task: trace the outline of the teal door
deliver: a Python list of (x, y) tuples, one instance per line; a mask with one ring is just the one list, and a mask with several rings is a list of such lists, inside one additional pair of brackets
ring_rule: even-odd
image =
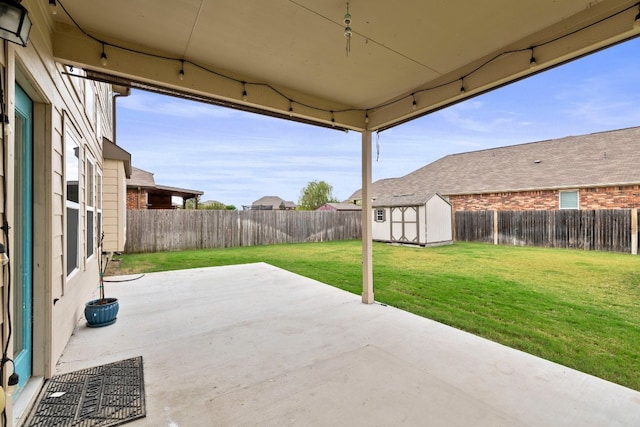
[(16, 95), (14, 133), (15, 131), (15, 183), (14, 192), (15, 196), (14, 225), (14, 248), (12, 252), (12, 266), (14, 270), (13, 299), (13, 322), (14, 360), (16, 372), (20, 376), (19, 388), (20, 390), (32, 374), (32, 323), (33, 263), (33, 133), (32, 128), (33, 102), (17, 84), (15, 88)]

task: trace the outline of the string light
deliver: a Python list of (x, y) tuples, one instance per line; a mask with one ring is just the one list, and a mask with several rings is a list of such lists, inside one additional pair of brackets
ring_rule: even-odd
[(365, 124), (368, 124), (369, 122), (369, 120), (368, 109), (365, 113)]
[(247, 101), (248, 97), (248, 95), (246, 89), (246, 82), (242, 82), (243, 88), (242, 97), (243, 101)]
[(52, 15), (57, 15), (57, 9), (56, 0), (49, 0), (49, 5), (50, 11)]
[(182, 60), (181, 63), (181, 68), (178, 74), (178, 77), (180, 81), (183, 81), (185, 73), (184, 72), (184, 60)]
[(102, 52), (100, 56), (100, 62), (102, 66), (107, 66), (107, 56), (105, 52), (105, 46), (103, 42), (102, 44)]
[(531, 50), (531, 54), (530, 63), (529, 67), (531, 68), (535, 68), (537, 65), (536, 58), (535, 60), (534, 53), (534, 49), (532, 46)]
[[(640, 28), (640, 2), (613, 13), (593, 23), (586, 25), (571, 32), (526, 48), (518, 48), (501, 52), (490, 58), (462, 77), (419, 90), (403, 97), (384, 103), (376, 105), (366, 110), (354, 108), (348, 108), (337, 112), (365, 111), (365, 122), (368, 117), (367, 110), (384, 108), (399, 102), (411, 96), (413, 100), (413, 110), (417, 109), (416, 94), (434, 90), (454, 83), (459, 79), (461, 83), (460, 92), (465, 94), (464, 79), (503, 57), (515, 53), (527, 51), (532, 52), (528, 67), (532, 67), (537, 63), (534, 56), (534, 49), (543, 46), (550, 45), (573, 35), (578, 32), (584, 31), (596, 26), (603, 22), (616, 17), (637, 7), (638, 11), (633, 22), (633, 28)], [(56, 14), (55, 8), (59, 5), (79, 30), (87, 37), (103, 45), (100, 57), (100, 62), (103, 66), (107, 66), (107, 56), (105, 50), (106, 45), (131, 53), (172, 61), (181, 61), (182, 66), (186, 60), (151, 53), (108, 43), (92, 35), (79, 25), (62, 3), (53, 0), (49, 0), (52, 14)], [(251, 84), (265, 87), (290, 102), (290, 113), (292, 101), (310, 109), (321, 112), (330, 112), (324, 108), (291, 99), (275, 87), (267, 83), (255, 82)], [(222, 78), (243, 84), (243, 100), (247, 100), (246, 83), (235, 78), (221, 73), (194, 62), (186, 61), (198, 68)], [(347, 55), (350, 50), (350, 40), (353, 33), (350, 26), (352, 20), (349, 10), (349, 3), (347, 3), (347, 12), (344, 17), (345, 29), (345, 36), (347, 40)], [(333, 116), (334, 111), (332, 111), (332, 122), (336, 122)]]
[(417, 102), (415, 97), (415, 93), (412, 93), (411, 95), (413, 99), (412, 105), (412, 109), (415, 111), (417, 108)]
[(289, 100), (289, 116), (293, 117), (293, 101), (291, 100)]
[(332, 127), (335, 127), (335, 123), (336, 125), (335, 120), (334, 113), (335, 112), (331, 111), (331, 117)]

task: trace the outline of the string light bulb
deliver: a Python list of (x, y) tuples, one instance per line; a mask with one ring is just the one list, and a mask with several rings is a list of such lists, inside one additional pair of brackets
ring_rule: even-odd
[(246, 89), (246, 82), (242, 82), (243, 88), (242, 97), (243, 101), (247, 101), (248, 97), (248, 95)]
[(537, 65), (536, 58), (535, 60), (534, 53), (534, 49), (532, 46), (531, 51), (531, 56), (529, 66), (531, 68), (535, 68)]
[(4, 266), (5, 265), (9, 263), (9, 259), (6, 253), (6, 250), (4, 244), (0, 243), (0, 265)]
[(636, 29), (640, 28), (640, 3), (638, 3), (638, 13), (635, 18), (633, 27)]
[(466, 91), (466, 89), (464, 85), (464, 78), (465, 77), (461, 78), (461, 84), (460, 93), (465, 93)]
[(56, 0), (49, 0), (49, 5), (50, 11), (52, 15), (57, 15), (57, 7)]
[(368, 124), (369, 122), (369, 120), (368, 109), (365, 113), (365, 124)]
[(415, 97), (415, 93), (412, 93), (413, 102), (412, 103), (412, 109), (415, 111), (417, 108), (417, 102)]
[(335, 127), (336, 123), (335, 122), (335, 118), (334, 113), (335, 112), (331, 111), (331, 117), (332, 127)]
[(289, 116), (292, 117), (293, 117), (293, 101), (291, 100), (289, 100)]
[(107, 66), (107, 56), (105, 52), (105, 46), (103, 42), (102, 47), (102, 52), (100, 56), (100, 62), (102, 66)]
[(180, 81), (183, 81), (185, 73), (184, 72), (184, 60), (181, 60), (181, 68), (178, 74), (178, 77)]

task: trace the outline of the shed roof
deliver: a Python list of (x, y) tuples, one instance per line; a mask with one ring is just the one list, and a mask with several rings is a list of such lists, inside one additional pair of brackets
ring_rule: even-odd
[(411, 194), (407, 194), (385, 195), (373, 200), (372, 205), (374, 207), (406, 206), (417, 206), (426, 204), (432, 197), (436, 196), (441, 197), (438, 193), (412, 193)]
[[(444, 157), (402, 177), (373, 182), (372, 197), (377, 198), (397, 194), (438, 192), (443, 195), (474, 194), (551, 189), (562, 189), (640, 184), (640, 127), (583, 135), (450, 155)], [(361, 198), (359, 189), (350, 198), (357, 199)]]

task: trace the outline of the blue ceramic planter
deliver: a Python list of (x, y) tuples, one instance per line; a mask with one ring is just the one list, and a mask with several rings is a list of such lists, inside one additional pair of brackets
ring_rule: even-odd
[(110, 325), (115, 323), (117, 314), (119, 309), (119, 303), (117, 298), (105, 298), (103, 302), (99, 299), (93, 300), (86, 303), (84, 312), (88, 327), (100, 327)]

